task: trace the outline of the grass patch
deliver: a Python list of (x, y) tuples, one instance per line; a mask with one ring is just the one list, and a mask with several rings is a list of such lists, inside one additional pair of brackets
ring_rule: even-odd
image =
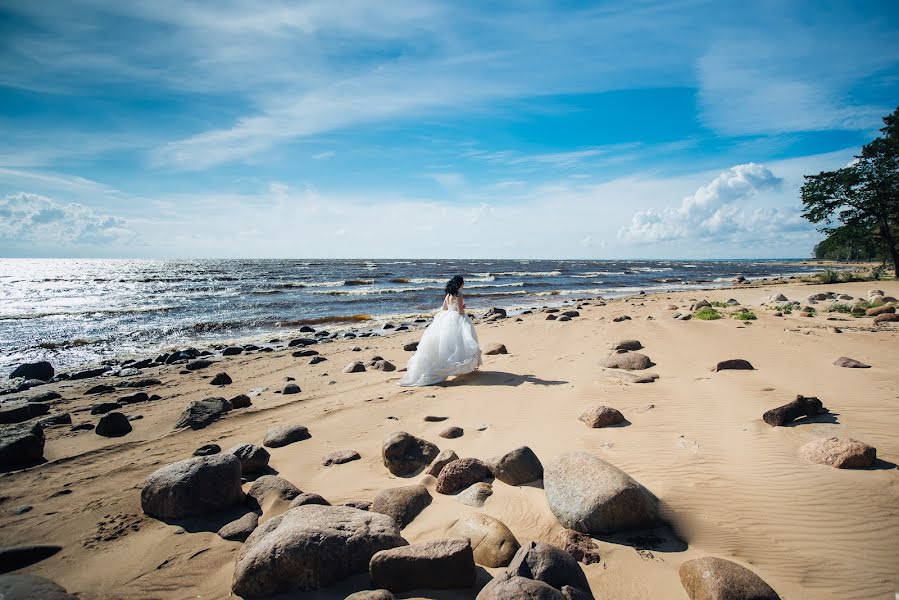
[(756, 316), (751, 310), (745, 309), (732, 314), (732, 318), (743, 321), (754, 320), (758, 318)]
[(853, 312), (853, 307), (847, 304), (843, 303), (836, 303), (828, 307), (826, 311), (829, 312), (834, 312), (850, 314)]
[(702, 307), (693, 314), (694, 318), (702, 320), (716, 320), (722, 318), (722, 316), (715, 308), (711, 307)]
[(816, 314), (817, 312), (818, 311), (814, 308), (810, 306), (803, 306), (801, 310), (802, 313)]
[(718, 301), (715, 301), (711, 302), (712, 307), (723, 308), (727, 308), (728, 306), (726, 302)]
[(841, 282), (841, 277), (840, 273), (832, 269), (827, 269), (815, 275), (819, 282), (823, 284), (833, 284)]

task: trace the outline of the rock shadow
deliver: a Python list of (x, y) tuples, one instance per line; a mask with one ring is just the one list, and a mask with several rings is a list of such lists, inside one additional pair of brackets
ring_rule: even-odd
[(253, 512), (261, 516), (262, 512), (261, 509), (255, 509), (245, 504), (241, 504), (225, 511), (217, 512), (179, 520), (163, 520), (166, 524), (180, 526), (187, 532), (192, 533), (209, 532), (216, 533), (225, 525), (244, 516), (248, 513)]
[(564, 385), (570, 382), (562, 380), (545, 380), (530, 374), (525, 375), (499, 371), (476, 371), (440, 384), (441, 387), (449, 387), (467, 385), (494, 386), (505, 386), (516, 387), (526, 383), (547, 386)]
[(873, 465), (866, 470), (891, 470), (897, 468), (897, 464), (892, 462), (881, 459), (876, 459)]
[(241, 477), (248, 482), (252, 482), (261, 477), (267, 475), (279, 475), (279, 471), (267, 465), (267, 466), (252, 473), (245, 474)]
[(10, 465), (0, 466), (0, 474), (10, 473), (17, 471), (22, 471), (36, 467), (47, 463), (48, 462), (45, 458), (41, 458), (41, 459), (34, 461), (17, 465)]
[(653, 552), (662, 552), (666, 553), (687, 551), (688, 545), (680, 539), (669, 526), (661, 526), (650, 529), (634, 530), (613, 534), (592, 536), (598, 539), (610, 543), (633, 547), (638, 553)]
[(825, 413), (820, 415), (807, 416), (796, 419), (788, 423), (784, 423), (782, 427), (793, 427), (808, 424), (840, 424), (838, 419), (839, 413)]

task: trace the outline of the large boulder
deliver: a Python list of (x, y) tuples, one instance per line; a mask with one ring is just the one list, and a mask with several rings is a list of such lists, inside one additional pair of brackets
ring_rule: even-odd
[(523, 446), (491, 461), (491, 469), (495, 478), (509, 485), (516, 486), (542, 479), (543, 475), (543, 466), (536, 454), (527, 446)]
[(897, 311), (893, 305), (886, 304), (888, 305), (884, 305), (870, 308), (865, 311), (865, 315), (874, 317), (883, 314), (894, 313)]
[(629, 370), (642, 370), (651, 367), (653, 363), (646, 355), (636, 352), (626, 352), (618, 352), (605, 358), (600, 361), (600, 367)]
[(268, 430), (263, 441), (263, 446), (271, 448), (278, 448), (300, 441), (311, 438), (307, 427), (300, 425), (283, 425)]
[(203, 514), (216, 512), (232, 507), (240, 502), (242, 497), (241, 484), (241, 467), (239, 459), (231, 454), (224, 453), (210, 456), (195, 457), (172, 464), (155, 471), (145, 480), (141, 493), (141, 505), (146, 515), (163, 520), (176, 520)]
[(462, 491), (456, 496), (456, 500), (467, 505), (477, 507), (482, 507), (493, 493), (492, 486), (490, 483), (482, 482), (478, 482)]
[(65, 589), (50, 580), (43, 577), (27, 573), (0, 574), (0, 598), (7, 600), (78, 600), (76, 596), (67, 593)]
[(579, 420), (586, 424), (589, 428), (601, 428), (615, 425), (623, 423), (625, 419), (621, 413), (616, 409), (606, 406), (598, 404), (594, 404), (586, 408), (579, 417)]
[(219, 529), (217, 534), (225, 540), (244, 542), (258, 525), (259, 516), (254, 512), (248, 512), (240, 518), (228, 523)]
[(469, 588), (474, 585), (476, 572), (470, 540), (462, 538), (427, 542), (379, 551), (372, 557), (369, 566), (370, 579), (373, 586), (396, 592), (403, 592), (419, 588), (436, 589)]
[(802, 446), (799, 452), (804, 459), (810, 462), (827, 465), (842, 469), (862, 469), (871, 467), (876, 460), (876, 449), (862, 442), (848, 438), (831, 437), (814, 440)]
[(887, 313), (883, 314), (880, 314), (874, 317), (873, 321), (875, 324), (884, 323), (895, 322), (899, 322), (899, 314), (891, 313)]
[(440, 452), (429, 466), (426, 472), (434, 477), (438, 477), (443, 467), (459, 458), (453, 449), (448, 449), (440, 451)]
[(481, 460), (474, 458), (462, 458), (446, 465), (440, 472), (435, 489), (440, 494), (452, 494), (468, 487), (478, 482), (483, 481), (492, 477), (492, 473), (489, 467)]
[(518, 540), (505, 524), (494, 518), (482, 513), (472, 513), (462, 517), (453, 523), (447, 533), (448, 537), (469, 539), (473, 548), (474, 558), (477, 563), (490, 568), (504, 567), (508, 565), (520, 547)]
[(478, 594), (475, 600), (567, 600), (561, 591), (543, 582), (513, 575), (505, 572), (491, 580)]
[(31, 419), (37, 416), (46, 415), (49, 411), (50, 405), (45, 403), (37, 402), (27, 402), (25, 403), (11, 403), (0, 405), (0, 424), (11, 424), (20, 423)]
[(98, 422), (94, 431), (96, 434), (105, 437), (120, 437), (126, 435), (132, 431), (132, 427), (127, 416), (120, 412), (110, 412), (103, 415)]
[(754, 370), (754, 368), (749, 361), (742, 359), (728, 359), (717, 363), (715, 370), (716, 372), (726, 370)]
[(614, 351), (618, 350), (627, 351), (636, 351), (641, 349), (644, 347), (640, 341), (631, 339), (623, 340), (614, 343), (609, 344), (609, 348)]
[(439, 453), (439, 448), (430, 442), (416, 437), (405, 432), (396, 432), (388, 435), (382, 446), (382, 458), (384, 464), (392, 474), (400, 476), (411, 475), (421, 468), (431, 463)]
[(248, 498), (254, 500), (259, 506), (263, 506), (266, 502), (266, 497), (284, 501), (291, 501), (303, 493), (295, 485), (283, 478), (273, 475), (263, 475), (255, 480), (247, 494)]
[(659, 521), (659, 501), (652, 493), (631, 477), (613, 465), (595, 456), (580, 451), (561, 455), (547, 466), (544, 473), (544, 487), (548, 503), (553, 513), (564, 527), (592, 535), (613, 533), (618, 531), (656, 526)]
[(432, 502), (432, 496), (424, 485), (413, 485), (387, 489), (377, 493), (369, 510), (392, 517), (400, 529), (407, 525)]
[(690, 600), (779, 600), (777, 593), (757, 575), (748, 569), (734, 562), (715, 557), (704, 557), (687, 561), (680, 566), (679, 573), (681, 582)]
[(809, 416), (809, 417), (827, 413), (828, 411), (817, 397), (805, 397), (798, 394), (795, 400), (782, 406), (766, 411), (763, 415), (763, 420), (768, 424), (772, 426), (782, 426), (798, 418)]
[(9, 377), (10, 379), (15, 378), (23, 378), (27, 380), (35, 379), (43, 381), (48, 381), (53, 378), (55, 371), (51, 363), (43, 361), (32, 363), (27, 363), (20, 365), (13, 370)]
[(228, 401), (220, 397), (212, 397), (204, 399), (191, 401), (181, 415), (175, 426), (176, 429), (186, 427), (196, 430), (204, 428), (208, 425), (216, 420), (224, 414), (230, 411), (232, 407)]
[(238, 554), (232, 587), (235, 594), (247, 597), (266, 596), (294, 590), (315, 590), (357, 573), (366, 571), (372, 556), (379, 551), (407, 545), (393, 520), (387, 516), (351, 508), (316, 505), (306, 505), (289, 510), (258, 527), (248, 538)]
[(847, 357), (840, 357), (832, 363), (836, 366), (847, 368), (870, 368), (871, 366), (854, 359)]
[(590, 586), (578, 562), (569, 554), (561, 549), (550, 544), (532, 541), (519, 549), (509, 565), (508, 572), (514, 575), (540, 581), (559, 589), (566, 585), (571, 586), (585, 592), (590, 592)]
[(261, 447), (250, 443), (242, 443), (227, 450), (227, 452), (237, 457), (240, 461), (243, 474), (250, 474), (264, 470), (268, 465), (270, 459), (270, 455), (268, 451)]

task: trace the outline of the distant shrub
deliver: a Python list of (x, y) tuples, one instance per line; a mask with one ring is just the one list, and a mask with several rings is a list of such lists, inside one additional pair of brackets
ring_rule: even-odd
[(713, 307), (724, 308), (728, 307), (727, 303), (726, 302), (718, 301), (714, 301), (710, 303)]
[(852, 313), (853, 307), (847, 304), (841, 303), (836, 303), (831, 305), (831, 306), (827, 308), (827, 312)]
[(878, 265), (878, 266), (871, 268), (871, 275), (872, 279), (877, 280), (881, 280), (885, 275), (885, 269), (883, 265)]
[(819, 282), (823, 284), (830, 284), (839, 283), (841, 279), (840, 273), (832, 269), (827, 269), (817, 274), (816, 277)]
[(817, 312), (818, 311), (814, 308), (810, 306), (804, 306), (801, 308), (801, 312), (805, 313), (816, 314)]
[(701, 320), (716, 320), (722, 318), (721, 314), (718, 311), (711, 307), (702, 307), (693, 314), (694, 317)]
[(734, 319), (745, 321), (750, 320), (756, 320), (757, 318), (755, 314), (751, 310), (745, 309), (735, 313), (732, 315)]

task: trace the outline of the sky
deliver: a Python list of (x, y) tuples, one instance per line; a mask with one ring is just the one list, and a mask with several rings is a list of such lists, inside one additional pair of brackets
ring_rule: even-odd
[(284, 2), (215, 1), (3, 0), (0, 4), (0, 257), (497, 258), (740, 258), (808, 257), (822, 234), (802, 219), (799, 192), (804, 176), (845, 166), (899, 104), (899, 3), (879, 1), (831, 2), (646, 2), (363, 0)]

